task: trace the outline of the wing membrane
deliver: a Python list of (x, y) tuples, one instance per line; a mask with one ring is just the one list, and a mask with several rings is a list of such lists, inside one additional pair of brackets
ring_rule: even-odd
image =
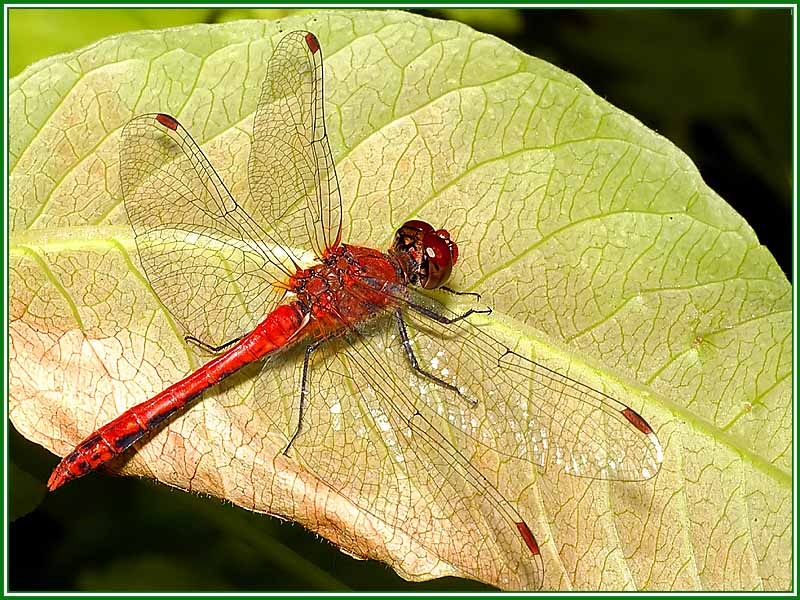
[(543, 567), (538, 548), (533, 556), (518, 528), (523, 519), (500, 493), (415, 406), (415, 398), (408, 396), (408, 388), (392, 380), (381, 366), (387, 344), (391, 344), (389, 322), (369, 335), (352, 330), (346, 339), (331, 340), (317, 351), (308, 382), (308, 402), (301, 434), (292, 446), (310, 472), (367, 512), (408, 535), (444, 561), (455, 565), (466, 574), (479, 580), (498, 581), (511, 588), (541, 587)]
[[(407, 307), (403, 312), (415, 353), (421, 368), (459, 389), (460, 395), (435, 384), (435, 393), (425, 395), (436, 412), (444, 412), (447, 420), (475, 439), (481, 440), (483, 426), (487, 424), (495, 437), (492, 442), (501, 453), (531, 462), (544, 469), (558, 469), (575, 476), (622, 481), (639, 481), (648, 479), (658, 474), (663, 458), (662, 447), (647, 423), (629, 407), (608, 395), (513, 351), (478, 325), (482, 319), (478, 314), (446, 326)], [(457, 315), (431, 299), (407, 290), (413, 296), (412, 303), (451, 318)], [(463, 409), (472, 403), (475, 407), (470, 412)], [(393, 369), (398, 377), (400, 369)]]
[(295, 248), (312, 248), (320, 259), (326, 249), (339, 245), (341, 233), (341, 197), (324, 121), (322, 52), (316, 38), (310, 32), (294, 31), (281, 38), (270, 61), (254, 120), (252, 145), (249, 166), (249, 182), (253, 204), (264, 222), (279, 224), (282, 237)]
[[(441, 305), (406, 288), (382, 284), (388, 307), (383, 311), (367, 310), (373, 319), (355, 327), (340, 322), (346, 335), (330, 339), (312, 355), (302, 432), (292, 446), (311, 473), (364, 510), (406, 533), (443, 560), (459, 567), (469, 576), (497, 581), (508, 587), (542, 586), (543, 566), (537, 541), (505, 494), (518, 500), (527, 484), (506, 479), (504, 464), (510, 458), (583, 477), (629, 481), (646, 479), (658, 473), (662, 458), (658, 439), (643, 419), (619, 401), (518, 354), (485, 331), (477, 315), (445, 325), (430, 315), (457, 316)], [(453, 391), (410, 368), (403, 337), (390, 315), (394, 310), (401, 310), (419, 367), (458, 390)], [(366, 280), (347, 289), (356, 299), (367, 303), (380, 283)]]
[(279, 237), (266, 232), (235, 202), (206, 157), (182, 125), (168, 115), (146, 114), (135, 118), (122, 129), (120, 176), (126, 211), (135, 233), (138, 252), (145, 272), (154, 290), (169, 311), (188, 333), (211, 345), (220, 345), (251, 330), (284, 293), (277, 287), (293, 271), (290, 260), (282, 251)]

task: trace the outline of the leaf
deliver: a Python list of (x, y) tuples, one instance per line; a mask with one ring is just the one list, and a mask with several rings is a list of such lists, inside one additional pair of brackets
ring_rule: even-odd
[[(174, 113), (199, 142), (236, 197), (245, 197), (249, 134), (265, 64), (282, 32), (305, 27), (319, 35), (325, 55), (328, 128), (345, 204), (345, 240), (386, 248), (396, 226), (412, 217), (446, 225), (461, 249), (452, 287), (480, 292), (494, 307), (494, 334), (533, 351), (539, 361), (608, 392), (644, 414), (666, 447), (660, 476), (645, 483), (610, 483), (506, 469), (496, 482), (537, 534), (545, 562), (546, 589), (788, 589), (792, 580), (791, 286), (746, 223), (706, 186), (688, 158), (668, 142), (595, 95), (575, 77), (464, 26), (391, 12), (345, 13), (294, 16), (279, 23), (243, 22), (129, 34), (105, 39), (81, 51), (40, 62), (10, 82), (10, 418), (20, 433), (61, 455), (98, 426), (186, 375), (199, 364), (143, 277), (123, 208), (118, 179), (118, 139), (121, 127), (135, 114), (156, 111)], [(296, 390), (269, 398), (274, 414), (248, 411), (248, 372), (220, 394), (212, 395), (138, 448), (120, 469), (300, 522), (355, 555), (383, 560), (409, 580), (489, 572), (504, 560), (503, 547), (488, 540), (494, 554), (436, 556), (395, 518), (390, 497), (385, 513), (363, 513), (281, 453), (291, 432), (269, 425), (276, 413), (296, 406)], [(530, 586), (531, 581), (482, 577), (486, 582), (514, 589)], [(458, 529), (466, 546), (481, 528)], [(290, 356), (279, 368), (298, 369)]]

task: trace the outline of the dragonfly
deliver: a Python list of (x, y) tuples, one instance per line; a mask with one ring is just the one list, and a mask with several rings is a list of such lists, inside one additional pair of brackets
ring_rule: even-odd
[[(664, 455), (658, 438), (643, 416), (618, 400), (515, 351), (487, 330), (490, 308), (476, 308), (479, 296), (446, 287), (459, 257), (459, 247), (448, 231), (413, 218), (400, 225), (387, 252), (342, 242), (342, 199), (325, 123), (322, 50), (315, 34), (296, 30), (281, 38), (270, 60), (255, 113), (248, 168), (249, 199), (238, 204), (194, 139), (175, 117), (162, 113), (139, 115), (126, 124), (121, 134), (120, 175), (124, 202), (144, 272), (163, 305), (186, 332), (185, 342), (211, 359), (191, 374), (94, 431), (61, 460), (47, 483), (51, 491), (106, 464), (173, 419), (226, 378), (254, 363), (263, 363), (255, 381), (269, 379), (274, 359), (296, 347), (296, 404), (284, 454), (297, 457), (314, 476), (367, 513), (402, 523), (413, 539), (437, 556), (480, 555), (501, 547), (504, 558), (461, 567), (468, 576), (485, 580), (495, 569), (501, 581), (528, 581), (539, 588), (545, 572), (537, 537), (491, 474), (468, 458), (484, 452), (539, 469), (555, 469), (578, 477), (641, 482), (658, 474)], [(436, 290), (449, 297), (466, 297), (471, 307), (457, 312), (434, 298)], [(477, 530), (484, 542), (465, 547), (459, 532)]]

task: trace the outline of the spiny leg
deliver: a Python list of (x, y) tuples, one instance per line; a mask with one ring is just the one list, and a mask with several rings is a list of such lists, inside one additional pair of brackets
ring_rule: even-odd
[(414, 353), (403, 317), (401, 311), (398, 309), (394, 312), (397, 325), (404, 350), (413, 370), (441, 386), (453, 392), (463, 398), (469, 403), (475, 405), (474, 401), (465, 397), (456, 386), (426, 371), (420, 367), (417, 359)]
[(302, 373), (298, 420), (296, 429), (287, 446), (282, 453), (287, 456), (292, 445), (301, 432), (302, 428), (303, 415), (306, 396), (308, 392), (307, 382), (309, 365), (311, 354), (323, 343), (328, 340), (323, 339), (314, 342), (308, 345), (305, 351)]
[(406, 301), (405, 305), (416, 312), (441, 324), (449, 325), (465, 319), (474, 314), (482, 314), (487, 315), (492, 313), (492, 309), (488, 307), (481, 309), (470, 309), (464, 313), (451, 318), (443, 315), (423, 305), (410, 301)]
[(245, 337), (244, 335), (226, 342), (219, 346), (214, 346), (203, 341), (191, 335), (186, 335), (183, 339), (187, 342), (192, 343), (213, 354), (217, 354), (230, 347)]
[(481, 296), (479, 293), (471, 292), (465, 292), (457, 291), (449, 287), (445, 286), (441, 286), (437, 289), (445, 292), (455, 296), (469, 296), (474, 297), (476, 302), (481, 300)]

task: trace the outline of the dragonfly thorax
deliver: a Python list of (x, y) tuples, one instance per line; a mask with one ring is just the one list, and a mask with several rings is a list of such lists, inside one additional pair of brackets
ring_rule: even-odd
[(300, 302), (308, 308), (312, 319), (316, 320), (329, 329), (336, 329), (347, 323), (362, 320), (380, 312), (392, 299), (384, 291), (385, 286), (393, 287), (401, 283), (400, 274), (390, 258), (376, 249), (342, 244), (327, 251), (322, 263), (297, 272), (290, 281), (290, 288)]
[(389, 254), (397, 260), (410, 284), (429, 289), (437, 288), (446, 283), (458, 258), (458, 248), (455, 242), (450, 239), (449, 231), (442, 229), (435, 230), (427, 221), (411, 220), (403, 224), (397, 231)]

